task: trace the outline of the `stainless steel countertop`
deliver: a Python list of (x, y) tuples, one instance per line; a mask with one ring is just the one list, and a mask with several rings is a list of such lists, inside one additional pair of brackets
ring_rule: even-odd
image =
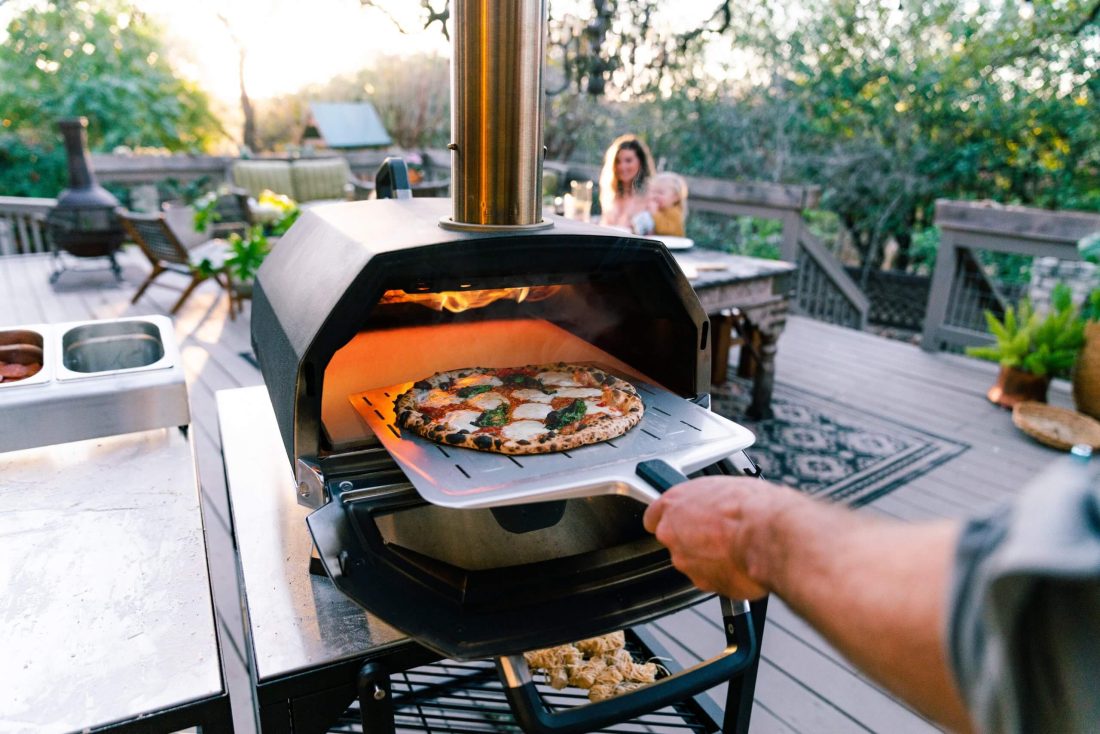
[(260, 685), (288, 674), (376, 652), (407, 642), (409, 638), (366, 612), (339, 592), (328, 578), (311, 575), (308, 569), (312, 543), (305, 520), (310, 510), (297, 504), (292, 472), (265, 386), (219, 391), (217, 397), (220, 432), (245, 597), (246, 622), (252, 642), (252, 658)]
[(0, 706), (0, 730), (47, 732), (80, 730), (219, 695), (222, 687), (196, 479), (190, 443), (177, 428), (165, 428), (0, 454)]

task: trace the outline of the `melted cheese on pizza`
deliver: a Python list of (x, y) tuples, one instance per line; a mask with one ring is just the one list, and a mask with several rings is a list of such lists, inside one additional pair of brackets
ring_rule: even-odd
[(549, 386), (568, 387), (580, 387), (580, 383), (576, 382), (572, 373), (560, 372), (540, 372), (535, 376), (539, 381), (545, 385)]
[(430, 408), (439, 408), (462, 403), (462, 399), (442, 389), (434, 389), (430, 390), (415, 390), (415, 398), (418, 404)]
[(529, 420), (521, 420), (504, 426), (501, 431), (502, 435), (511, 440), (532, 440), (548, 432), (547, 428), (541, 421)]
[(499, 393), (495, 392), (489, 392), (476, 395), (466, 400), (467, 403), (482, 410), (490, 410), (509, 401), (507, 398)]
[(521, 389), (513, 391), (512, 396), (515, 398), (526, 402), (549, 403), (553, 400), (554, 395), (548, 393), (541, 390), (531, 389)]
[(604, 414), (613, 415), (621, 415), (621, 411), (615, 409), (610, 407), (601, 405), (596, 401), (590, 400), (585, 400), (586, 410), (586, 415)]
[(557, 389), (552, 397), (579, 398), (587, 398), (602, 397), (604, 391), (598, 388), (584, 387), (568, 387)]
[(550, 405), (545, 403), (523, 403), (514, 407), (511, 413), (512, 419), (523, 419), (544, 420), (552, 409)]
[(501, 379), (493, 375), (477, 373), (462, 377), (454, 380), (454, 388), (470, 387), (484, 385), (498, 386), (503, 384)]
[(456, 410), (447, 414), (444, 418), (445, 424), (455, 432), (463, 430), (473, 433), (480, 428), (474, 423), (481, 415), (481, 411), (471, 410)]

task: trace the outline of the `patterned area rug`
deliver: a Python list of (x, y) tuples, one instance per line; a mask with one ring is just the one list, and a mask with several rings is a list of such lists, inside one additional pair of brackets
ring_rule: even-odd
[(750, 401), (750, 383), (736, 379), (712, 391), (713, 410), (747, 426), (757, 435), (757, 442), (746, 452), (762, 469), (764, 477), (798, 488), (805, 492), (854, 506), (865, 505), (903, 486), (918, 476), (966, 451), (969, 445), (938, 435), (786, 385), (776, 384), (773, 400), (774, 418), (762, 421), (749, 421), (743, 416)]

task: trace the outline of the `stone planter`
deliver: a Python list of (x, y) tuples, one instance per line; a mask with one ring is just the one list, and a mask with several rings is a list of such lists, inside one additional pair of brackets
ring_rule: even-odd
[(1050, 376), (1039, 376), (1012, 367), (1002, 366), (996, 382), (987, 393), (987, 398), (993, 403), (1006, 408), (1011, 408), (1021, 401), (1036, 401), (1045, 403), (1048, 389), (1051, 380)]

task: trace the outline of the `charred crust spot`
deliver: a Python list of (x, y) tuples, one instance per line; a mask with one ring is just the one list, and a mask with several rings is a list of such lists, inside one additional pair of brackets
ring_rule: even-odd
[(501, 439), (497, 438), (498, 439), (493, 439), (493, 444), (495, 448), (499, 449), (502, 445)]
[(530, 445), (530, 441), (525, 439), (517, 440), (517, 444), (524, 446), (526, 446)]
[(431, 389), (431, 383), (426, 380), (419, 380), (413, 384), (413, 388), (424, 390)]
[(465, 440), (465, 436), (462, 432), (458, 433), (447, 434), (444, 439), (447, 443), (456, 444), (461, 443)]
[(397, 423), (399, 426), (403, 426), (407, 425), (410, 417), (410, 411), (404, 409), (397, 417)]
[(479, 435), (474, 438), (474, 442), (477, 447), (481, 449), (486, 449), (491, 448), (494, 444), (494, 440), (491, 436), (485, 435)]

